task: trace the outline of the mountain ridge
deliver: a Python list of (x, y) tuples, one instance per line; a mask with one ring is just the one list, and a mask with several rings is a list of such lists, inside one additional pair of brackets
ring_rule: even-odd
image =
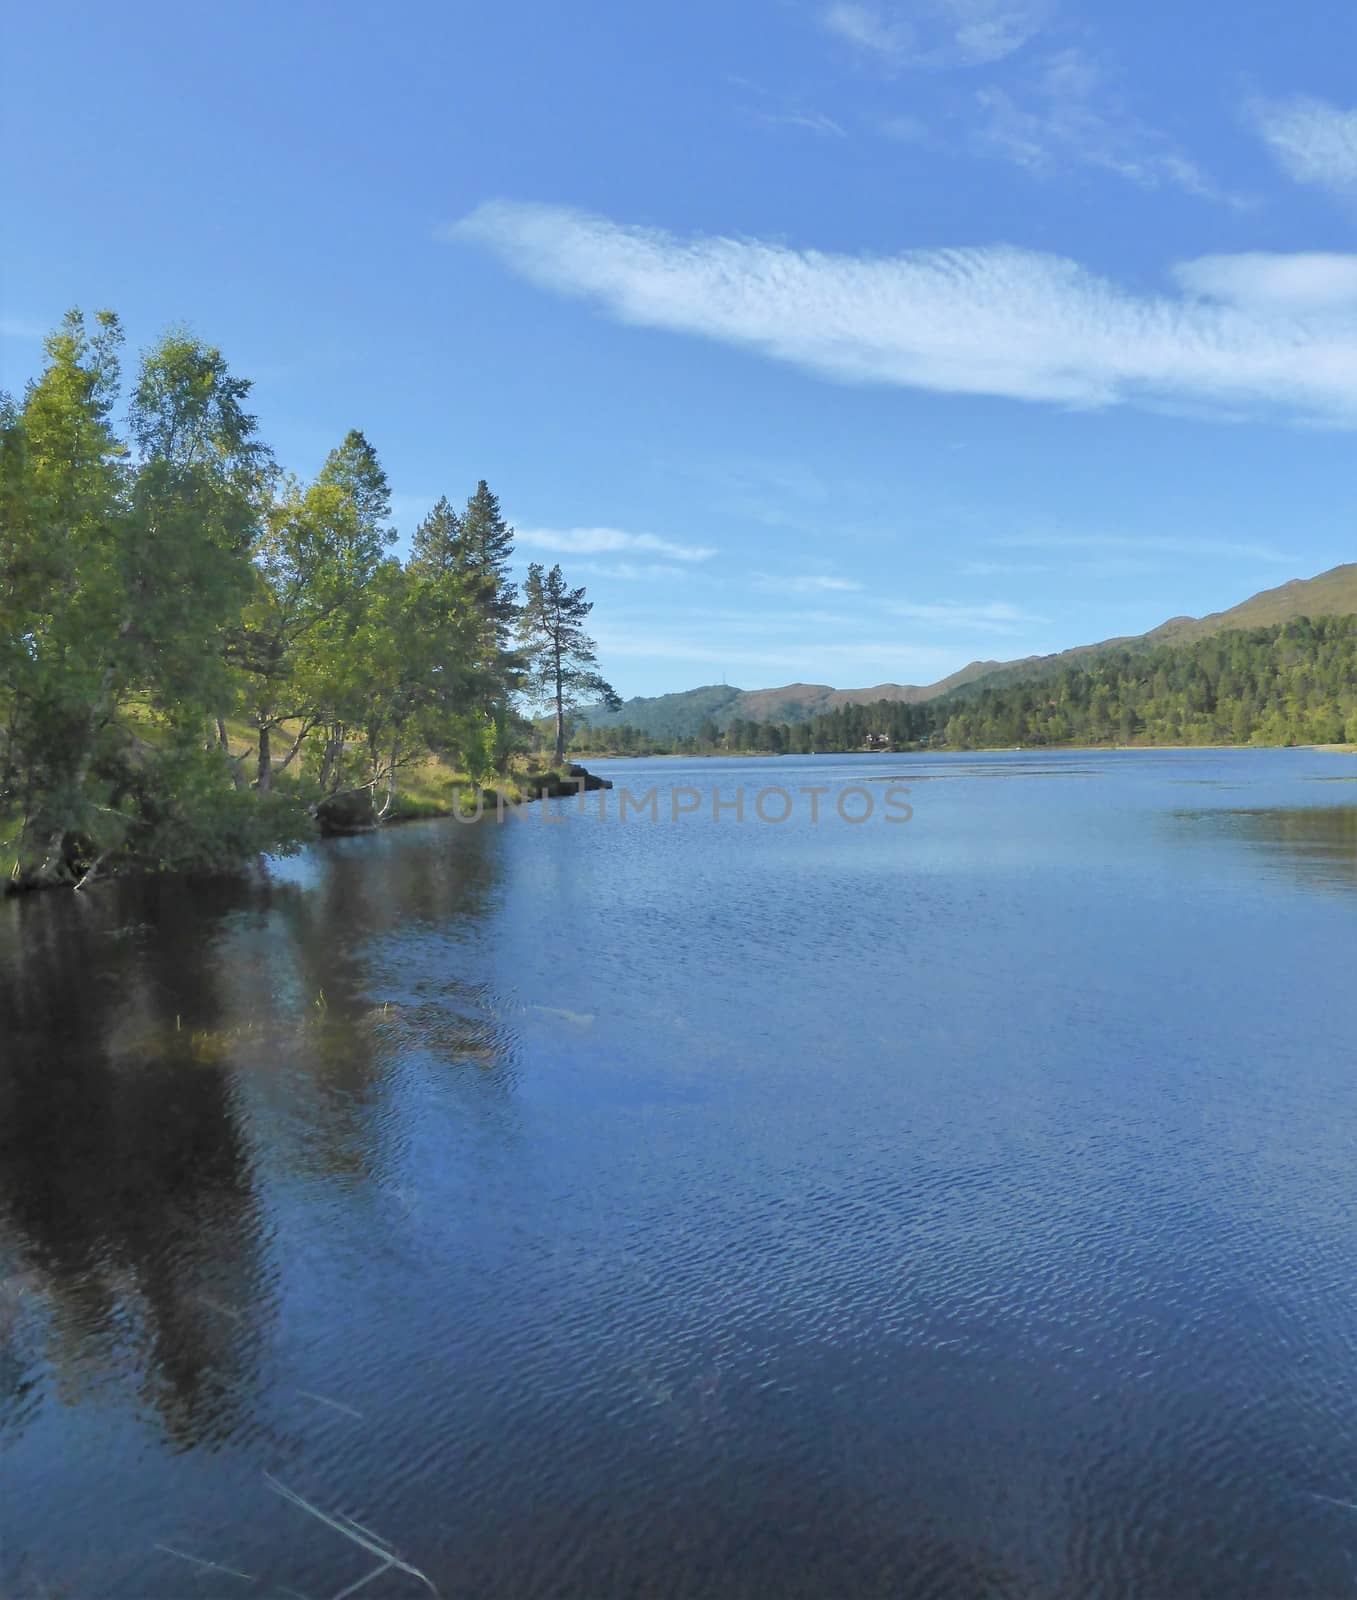
[(1265, 627), (1299, 616), (1357, 615), (1357, 562), (1341, 564), (1307, 579), (1293, 579), (1205, 617), (1174, 616), (1143, 634), (1118, 637), (1071, 647), (1055, 653), (1006, 661), (975, 661), (930, 685), (881, 684), (866, 688), (838, 689), (828, 685), (797, 682), (773, 688), (748, 690), (729, 685), (707, 685), (659, 696), (630, 698), (615, 713), (598, 706), (584, 708), (579, 719), (593, 727), (633, 726), (653, 738), (692, 737), (708, 719), (721, 731), (736, 719), (758, 722), (799, 722), (850, 703), (869, 704), (882, 700), (920, 704), (983, 681), (1038, 674), (1108, 651), (1190, 642), (1227, 629)]

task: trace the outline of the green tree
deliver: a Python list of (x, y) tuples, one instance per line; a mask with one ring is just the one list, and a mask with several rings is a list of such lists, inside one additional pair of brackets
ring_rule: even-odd
[(441, 497), (417, 528), (412, 539), (409, 567), (414, 570), (429, 574), (448, 574), (464, 570), (467, 566), (461, 519), (446, 497)]
[[(143, 358), (130, 406), (131, 447), (113, 431), (112, 412), (119, 390), (121, 333), (115, 317), (101, 312), (92, 334), (74, 311), (46, 343), (47, 364), (18, 407), (5, 408), (0, 479), (5, 505), (0, 553), (6, 623), (0, 648), (0, 698), (5, 712), (4, 799), (19, 812), (13, 873), (31, 884), (69, 881), (125, 843), (154, 854), (155, 823), (144, 797), (158, 789), (157, 766), (203, 760), (209, 703), (223, 687), (225, 629), (248, 585), (256, 490), (263, 453), (243, 404), (249, 385), (231, 376), (220, 353), (182, 333), (168, 335)], [(147, 716), (162, 727), (156, 739), (146, 736)]]
[(331, 683), (334, 702), (343, 718), (337, 743), (326, 729), (318, 777), (329, 804), (339, 797), (349, 819), (380, 821), (391, 809), (399, 772), (434, 751), (457, 755), (478, 777), (476, 754), (479, 720), (470, 710), (480, 688), (477, 651), (479, 619), (456, 575), (405, 566), (390, 558), (379, 566), (368, 584), (361, 620), (350, 634), (343, 662), (345, 679)]
[(366, 625), (367, 611), (378, 591), (375, 581), (384, 564), (384, 553), (397, 537), (390, 525), (390, 484), (375, 450), (362, 432), (351, 429), (338, 447), (330, 452), (317, 479), (317, 489), (337, 491), (341, 499), (332, 509), (333, 527), (340, 540), (331, 551), (331, 566), (321, 580), (329, 590), (327, 609), (299, 640), (295, 655), (295, 684), (301, 709), (298, 737), (308, 736), (314, 726), (321, 736), (321, 787), (331, 791), (343, 782), (343, 755), (348, 732), (367, 706), (364, 678), (368, 661), (363, 647), (372, 637)]
[(284, 770), (295, 760), (311, 730), (343, 721), (341, 699), (348, 676), (342, 654), (359, 623), (365, 588), (375, 573), (385, 539), (345, 483), (323, 476), (308, 489), (287, 478), (273, 486), (254, 553), (254, 583), (231, 645), (231, 658), (243, 676), (245, 708), (257, 742), (256, 788), (262, 795), (271, 792), (274, 782), (273, 735), (287, 723), (293, 724), (292, 746), (277, 770)]
[(583, 587), (570, 589), (558, 563), (547, 573), (541, 563), (529, 565), (518, 633), (528, 662), (528, 692), (538, 703), (552, 706), (555, 724), (554, 761), (561, 764), (566, 750), (568, 715), (587, 699), (600, 700), (610, 711), (620, 708), (621, 699), (597, 670), (596, 644), (582, 626), (593, 608)]
[(120, 642), (131, 625), (119, 586), (119, 546), (125, 535), (125, 448), (112, 431), (111, 414), (119, 390), (121, 329), (112, 313), (99, 313), (93, 335), (74, 311), (44, 343), (48, 363), (5, 430), (6, 515), (0, 533), (6, 625), (3, 634), (9, 800), (21, 812), (14, 843), (15, 875), (50, 883), (70, 874), (67, 844), (75, 831), (92, 832), (101, 818), (86, 781), (119, 691)]
[(516, 589), (509, 575), (513, 551), (514, 531), (503, 516), (499, 500), (484, 480), (480, 480), (461, 517), (459, 532), (465, 566), (478, 584), (477, 605), (486, 622), (493, 643), (501, 652), (508, 652), (517, 618)]

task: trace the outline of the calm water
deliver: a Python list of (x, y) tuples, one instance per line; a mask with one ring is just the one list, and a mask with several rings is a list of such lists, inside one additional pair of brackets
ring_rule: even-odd
[[(659, 823), (559, 803), (503, 825), (436, 823), (330, 844), (242, 883), (118, 885), (0, 905), (0, 1594), (110, 1597), (335, 1595), (378, 1561), (272, 1487), (359, 1519), (451, 1596), (716, 1597), (1335, 1597), (1357, 1589), (1357, 1503), (1357, 759), (1304, 751), (619, 763), (608, 770), (634, 793), (662, 784)], [(669, 785), (743, 786), (748, 816), (670, 815)], [(756, 790), (829, 784), (816, 824), (803, 796), (781, 826), (752, 817)], [(869, 823), (840, 822), (834, 792), (862, 781), (877, 803)], [(884, 822), (885, 778), (906, 775), (913, 820)], [(380, 1600), (427, 1592), (393, 1568), (361, 1591)]]

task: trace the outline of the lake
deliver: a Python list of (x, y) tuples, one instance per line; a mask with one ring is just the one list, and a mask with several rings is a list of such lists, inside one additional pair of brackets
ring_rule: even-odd
[(117, 883), (0, 903), (0, 1594), (23, 1597), (333, 1596), (377, 1569), (365, 1597), (428, 1593), (386, 1550), (451, 1596), (715, 1597), (1324, 1597), (1353, 1592), (1357, 1533), (1357, 757), (1309, 751), (1156, 751), (604, 763), (617, 789), (471, 825), (444, 820), (321, 845), (239, 881)]

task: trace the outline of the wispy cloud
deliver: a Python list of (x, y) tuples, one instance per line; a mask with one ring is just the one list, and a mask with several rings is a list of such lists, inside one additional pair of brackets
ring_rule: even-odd
[(1009, 547), (1051, 550), (1122, 551), (1134, 554), (1154, 553), (1188, 557), (1201, 556), (1241, 559), (1283, 565), (1290, 563), (1293, 558), (1274, 546), (1256, 542), (1186, 536), (1142, 536), (1091, 534), (1051, 534), (1038, 532), (1008, 536), (994, 542)]
[(400, 527), (414, 527), (428, 515), (439, 497), (434, 493), (418, 493), (398, 492), (391, 495), (390, 502), (392, 520)]
[[(493, 201), (446, 231), (446, 237), (487, 245), (523, 277), (550, 290), (594, 301), (622, 323), (704, 336), (843, 382), (888, 384), (945, 393), (990, 395), (1084, 407), (1129, 403), (1225, 409), (1357, 425), (1357, 307), (1329, 302), (1243, 303), (1204, 291), (1223, 257), (1196, 279), (1193, 292), (1151, 293), (1123, 287), (1067, 258), (1005, 246), (909, 251), (890, 257), (841, 255), (746, 239), (678, 236), (555, 206)], [(1179, 281), (1192, 281), (1192, 262), (1178, 266)]]
[(685, 663), (696, 669), (716, 669), (746, 676), (746, 687), (757, 687), (769, 681), (820, 681), (851, 685), (855, 676), (870, 682), (931, 682), (966, 663), (966, 650), (944, 645), (915, 646), (890, 637), (848, 641), (828, 640), (818, 632), (792, 633), (776, 643), (728, 629), (719, 640), (687, 628), (673, 633), (664, 628), (616, 626), (605, 621), (596, 632), (602, 662), (617, 658)]
[(741, 74), (730, 74), (727, 79), (746, 101), (755, 102), (744, 106), (745, 115), (767, 128), (788, 127), (835, 138), (846, 138), (846, 130), (838, 121), (782, 92), (770, 89), (763, 84)]
[(1008, 88), (987, 87), (977, 91), (973, 143), (978, 150), (1006, 159), (1035, 174), (1046, 175), (1078, 165), (1108, 171), (1148, 190), (1168, 185), (1207, 198), (1244, 203), (1220, 190), (1199, 166), (1175, 148), (1170, 140), (1129, 112), (1110, 85), (1105, 71), (1079, 50), (1066, 49), (1047, 56), (1037, 67)]
[(816, 574), (789, 576), (769, 574), (756, 574), (754, 581), (755, 587), (767, 593), (795, 596), (835, 593), (852, 593), (860, 591), (863, 586), (859, 581), (837, 576)]
[(887, 68), (917, 67), (984, 66), (1012, 55), (1045, 24), (1050, 8), (1041, 0), (924, 0), (837, 0), (820, 11), (823, 27)]
[(1041, 629), (1022, 632), (1023, 625), (1040, 621), (1001, 603), (983, 605), (863, 606), (854, 598), (851, 610), (731, 606), (668, 612), (658, 624), (649, 616), (610, 606), (596, 629), (603, 663), (633, 659), (671, 663), (674, 677), (689, 671), (694, 682), (723, 673), (747, 687), (798, 681), (833, 683), (841, 687), (887, 682), (930, 683), (994, 648), (977, 640), (998, 634), (1021, 635), (1002, 654), (1029, 654), (1051, 646)]
[(584, 562), (574, 569), (586, 575), (624, 581), (684, 580), (690, 575), (690, 569), (667, 563), (642, 563), (622, 562), (606, 563)]
[(1357, 312), (1357, 256), (1328, 253), (1277, 254), (1256, 252), (1202, 257), (1176, 266), (1174, 276), (1186, 290), (1206, 297), (1243, 306), (1277, 308), (1283, 311), (1345, 309)]
[(716, 554), (714, 547), (686, 544), (647, 533), (634, 533), (607, 527), (578, 527), (565, 529), (535, 528), (517, 530), (517, 542), (529, 548), (564, 554), (587, 555), (630, 552), (661, 556), (682, 562), (700, 562), (708, 560)]
[(880, 118), (875, 124), (877, 131), (885, 137), (902, 144), (919, 145), (929, 143), (931, 139), (930, 127), (922, 118), (906, 113), (898, 113)]
[(811, 111), (756, 111), (752, 113), (756, 120), (768, 126), (783, 126), (795, 128), (822, 135), (840, 138), (846, 137), (846, 130), (837, 122), (823, 113)]
[(1254, 122), (1280, 165), (1295, 180), (1343, 191), (1357, 190), (1357, 110), (1344, 110), (1322, 100), (1299, 95), (1285, 100), (1256, 100), (1250, 108)]
[(886, 608), (890, 614), (926, 625), (950, 628), (962, 633), (1011, 633), (1026, 625), (1045, 623), (1047, 619), (1029, 614), (1006, 602), (992, 602), (978, 605), (950, 602), (920, 604), (914, 603), (891, 603)]
[(36, 342), (42, 340), (50, 330), (32, 320), (7, 316), (0, 316), (0, 338)]
[(826, 7), (821, 17), (827, 30), (852, 44), (893, 64), (901, 64), (907, 59), (914, 37), (913, 31), (902, 17), (891, 15), (884, 7), (848, 2)]
[(1008, 561), (970, 560), (963, 563), (959, 570), (961, 576), (983, 578), (1056, 574), (1104, 579), (1137, 576), (1170, 569), (1172, 562), (1164, 557), (1148, 560), (1140, 557), (1110, 555), (1089, 560), (1073, 561), (1066, 557), (1058, 561)]

